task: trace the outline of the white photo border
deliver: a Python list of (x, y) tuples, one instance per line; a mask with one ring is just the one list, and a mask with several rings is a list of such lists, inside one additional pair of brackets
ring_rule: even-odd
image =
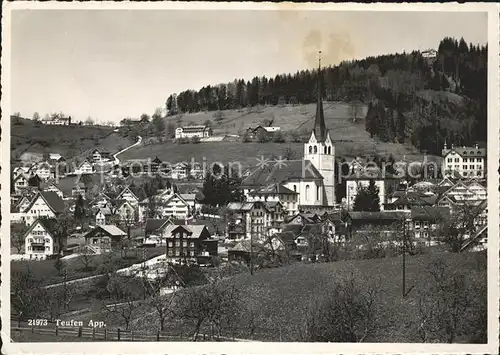
[[(4, 167), (0, 172), (2, 221), (0, 230), (1, 242), (1, 303), (3, 352), (7, 354), (29, 353), (74, 354), (86, 353), (91, 354), (164, 354), (319, 354), (346, 353), (380, 354), (384, 353), (399, 354), (421, 353), (450, 354), (491, 354), (499, 352), (499, 215), (499, 176), (498, 172), (500, 147), (499, 102), (499, 70), (500, 66), (499, 55), (499, 5), (492, 3), (459, 3), (370, 4), (348, 3), (329, 4), (315, 3), (263, 3), (163, 2), (20, 2), (3, 2), (1, 76), (2, 90), (1, 103), (2, 113), (1, 162)], [(190, 342), (104, 342), (16, 343), (11, 341), (10, 334), (10, 203), (10, 40), (11, 11), (24, 9), (41, 10), (88, 10), (92, 9), (119, 10), (242, 10), (274, 11), (285, 10), (332, 11), (445, 11), (453, 12), (475, 11), (488, 13), (488, 210), (488, 344), (430, 344), (408, 343), (363, 343), (359, 344), (339, 343), (251, 343), (247, 344), (227, 342), (216, 343)]]

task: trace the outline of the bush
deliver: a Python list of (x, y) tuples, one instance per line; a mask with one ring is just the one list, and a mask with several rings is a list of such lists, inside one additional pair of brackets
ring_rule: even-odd
[(197, 136), (195, 136), (190, 139), (190, 143), (195, 144), (201, 143), (200, 142), (200, 138)]
[(176, 138), (176, 143), (181, 144), (186, 144), (190, 142), (189, 139), (190, 138), (178, 138), (177, 140)]
[(276, 143), (283, 143), (285, 142), (285, 138), (282, 132), (280, 131), (278, 131), (274, 133), (273, 137), (273, 141)]

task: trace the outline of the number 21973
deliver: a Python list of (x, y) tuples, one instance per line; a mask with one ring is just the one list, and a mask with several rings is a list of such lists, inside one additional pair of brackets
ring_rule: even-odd
[(47, 319), (29, 319), (28, 321), (28, 325), (31, 326), (47, 326), (48, 324), (48, 323)]

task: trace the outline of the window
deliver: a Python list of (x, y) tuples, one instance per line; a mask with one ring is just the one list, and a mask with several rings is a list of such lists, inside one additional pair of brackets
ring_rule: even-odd
[(447, 161), (448, 162), (452, 162), (452, 158), (448, 158)]
[(171, 241), (169, 241), (168, 244), (169, 247), (173, 247), (173, 242)]
[(328, 147), (328, 154), (331, 155), (331, 147), (332, 146)]
[(325, 145), (324, 150), (324, 154), (327, 154), (327, 149), (328, 149)]
[(312, 146), (309, 146), (309, 153), (312, 154)]
[(467, 162), (468, 160), (469, 159), (465, 158), (464, 157), (463, 162)]
[(180, 242), (178, 239), (175, 243), (176, 248), (177, 247), (180, 247)]
[(305, 190), (305, 200), (309, 200), (309, 192), (310, 186), (308, 185), (306, 185)]
[(179, 250), (175, 250), (175, 256), (179, 256), (180, 255), (180, 251)]
[(294, 192), (297, 192), (297, 186), (295, 185), (293, 185), (293, 188)]
[(470, 165), (469, 168), (470, 169), (474, 169), (474, 165)]
[(459, 162), (459, 158), (455, 158), (454, 162), (455, 160), (455, 162)]
[(190, 242), (190, 247), (194, 247), (194, 242)]
[(318, 149), (317, 150), (317, 146), (314, 146), (314, 153), (317, 153)]
[(187, 241), (183, 241), (183, 247), (187, 247)]
[(317, 186), (316, 193), (316, 200), (319, 201), (320, 199), (320, 186)]
[(194, 256), (195, 254), (195, 252), (194, 251), (190, 251), (190, 256)]

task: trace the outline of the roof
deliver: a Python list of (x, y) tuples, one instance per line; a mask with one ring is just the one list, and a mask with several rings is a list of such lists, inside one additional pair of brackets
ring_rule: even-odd
[(298, 194), (298, 192), (293, 191), (289, 189), (281, 184), (271, 184), (269, 185), (261, 188), (250, 192), (249, 195), (255, 195), (264, 194), (262, 195), (269, 194)]
[(273, 183), (281, 183), (292, 180), (312, 180), (323, 179), (323, 176), (309, 160), (287, 160), (280, 164), (269, 164), (266, 166), (256, 168), (253, 172), (242, 181), (241, 186), (266, 186)]
[(270, 126), (266, 127), (262, 127), (265, 131), (270, 132), (274, 132), (279, 131), (282, 129), (279, 127)]
[(146, 234), (157, 231), (166, 225), (167, 222), (171, 222), (172, 221), (169, 218), (165, 219), (147, 219), (145, 225), (145, 230)]
[[(24, 236), (27, 236), (34, 228), (37, 224), (40, 224), (47, 232), (52, 238), (53, 236), (53, 224), (52, 222), (56, 220), (52, 219), (42, 218), (37, 218), (30, 226), (25, 233)], [(57, 240), (53, 239), (54, 243), (57, 243)]]
[(38, 193), (38, 194), (31, 202), (26, 211), (30, 210), (33, 205), (38, 198), (39, 195), (45, 202), (50, 209), (55, 213), (60, 213), (64, 211), (66, 207), (63, 200), (60, 197), (56, 192), (52, 191), (42, 191)]
[(454, 152), (458, 154), (463, 158), (474, 157), (486, 157), (486, 148), (472, 147), (463, 146), (461, 147), (454, 147), (450, 149), (443, 149), (442, 152), (443, 157), (444, 157), (449, 154), (449, 153)]
[(188, 193), (184, 194), (177, 194), (179, 197), (185, 201), (192, 201), (196, 199), (196, 194), (192, 193)]
[(391, 211), (387, 212), (382, 211), (378, 212), (365, 212), (367, 211), (359, 212), (349, 211), (348, 213), (350, 217), (354, 220), (402, 220), (403, 218), (407, 218), (411, 215), (409, 213), (401, 212), (395, 212)]
[(172, 233), (175, 229), (182, 228), (191, 233), (185, 238), (188, 239), (198, 239), (200, 238), (203, 231), (206, 230), (208, 233), (208, 230), (205, 225), (170, 225), (166, 227), (165, 232), (168, 235)]
[(229, 202), (226, 209), (236, 211), (234, 210), (241, 211), (250, 211), (254, 206), (255, 202)]
[(318, 76), (317, 85), (317, 101), (315, 119), (313, 131), (315, 137), (318, 142), (324, 142), (327, 137), (327, 131), (324, 116), (322, 92), (322, 83), (321, 76), (322, 74), (321, 69), (319, 66), (317, 76)]
[(179, 127), (184, 131), (196, 131), (209, 129), (209, 127), (205, 125), (195, 125), (191, 126), (187, 126)]
[(106, 232), (110, 235), (115, 236), (122, 236), (127, 234), (115, 225), (101, 225), (96, 227), (96, 228), (100, 228)]
[(450, 216), (450, 212), (449, 208), (445, 207), (420, 206), (419, 206), (415, 206), (411, 211), (411, 218), (415, 220), (425, 220), (434, 221), (444, 219), (448, 219)]

